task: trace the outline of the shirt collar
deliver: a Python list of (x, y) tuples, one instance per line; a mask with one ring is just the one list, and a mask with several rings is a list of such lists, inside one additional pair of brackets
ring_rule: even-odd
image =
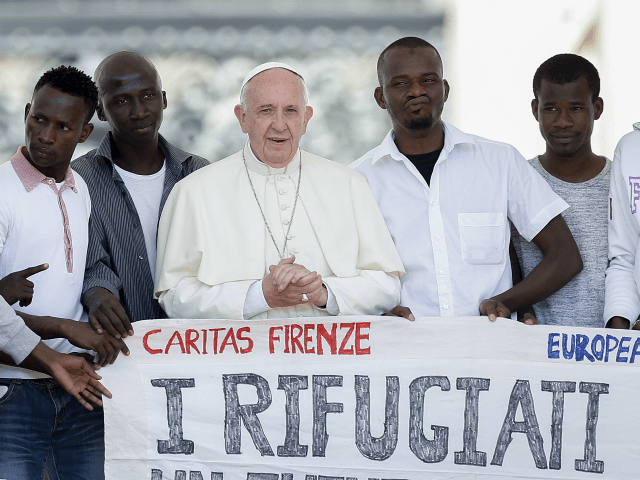
[[(158, 134), (158, 142), (159, 148), (165, 157), (166, 161), (167, 171), (173, 170), (177, 171), (182, 168), (182, 163), (192, 157), (192, 155), (172, 145), (160, 134)], [(111, 146), (112, 139), (114, 138), (110, 130), (104, 137), (95, 154), (108, 160), (113, 172), (113, 160)]]
[(247, 168), (260, 175), (265, 176), (280, 174), (286, 174), (288, 175), (298, 170), (300, 163), (300, 158), (301, 156), (299, 147), (293, 158), (286, 167), (276, 168), (271, 167), (258, 159), (253, 152), (250, 146), (250, 142), (247, 141), (243, 149), (245, 159), (247, 166)]
[[(49, 180), (56, 180), (46, 176), (35, 168), (25, 157), (22, 152), (22, 149), (27, 147), (19, 147), (16, 153), (11, 160), (12, 165), (16, 173), (27, 191), (30, 192), (40, 183), (50, 183)], [(63, 179), (69, 189), (70, 187), (76, 194), (75, 179), (72, 170), (69, 166)]]
[[(392, 128), (383, 141), (378, 147), (374, 149), (372, 160), (372, 164), (374, 164), (383, 157), (388, 156), (397, 161), (402, 161), (408, 159), (398, 149), (395, 143), (395, 136)], [(443, 151), (449, 153), (456, 145), (466, 143), (476, 144), (473, 136), (465, 133), (461, 131), (452, 125), (442, 121), (445, 134)]]

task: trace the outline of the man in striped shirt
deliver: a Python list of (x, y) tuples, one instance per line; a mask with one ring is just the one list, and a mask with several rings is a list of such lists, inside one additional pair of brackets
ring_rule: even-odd
[(111, 130), (104, 138), (99, 148), (73, 161), (72, 166), (85, 180), (89, 188), (93, 207), (89, 228), (89, 243), (82, 301), (89, 314), (89, 322), (100, 333), (103, 329), (118, 338), (133, 334), (131, 323), (139, 320), (165, 317), (164, 313), (153, 296), (155, 269), (157, 223), (166, 199), (176, 182), (195, 170), (208, 164), (207, 160), (185, 152), (171, 145), (158, 133), (168, 101), (155, 66), (145, 57), (135, 52), (120, 52), (107, 57), (96, 69), (94, 77), (99, 93), (97, 112), (99, 120), (108, 122)]

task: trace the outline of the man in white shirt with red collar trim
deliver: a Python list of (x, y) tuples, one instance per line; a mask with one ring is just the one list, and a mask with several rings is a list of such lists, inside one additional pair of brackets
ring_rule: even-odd
[[(36, 84), (31, 102), (25, 106), (25, 146), (20, 147), (10, 161), (0, 166), (0, 279), (11, 275), (17, 283), (22, 280), (13, 273), (27, 270), (35, 264), (40, 272), (32, 276), (33, 298), (22, 299), (15, 308), (31, 330), (47, 341), (48, 346), (62, 353), (88, 354), (92, 350), (97, 352), (100, 366), (113, 361), (123, 344), (107, 334), (97, 335), (88, 323), (80, 301), (85, 267), (91, 204), (86, 183), (68, 167), (77, 143), (86, 141), (94, 127), (89, 122), (95, 110), (97, 90), (90, 77), (72, 67), (62, 66), (45, 73)], [(45, 470), (51, 478), (78, 478), (96, 480), (104, 477), (104, 438), (102, 409), (86, 410), (42, 371), (38, 364), (21, 362), (22, 368), (0, 364), (0, 479), (41, 479)], [(100, 395), (94, 388), (91, 393)], [(12, 304), (18, 299), (10, 298)]]
[[(375, 100), (391, 117), (393, 128), (382, 143), (350, 166), (365, 175), (384, 216), (406, 270), (406, 275), (402, 278), (401, 307), (397, 307), (390, 313), (410, 318), (419, 317), (485, 315), (494, 320), (497, 316), (508, 317), (521, 306), (534, 303), (559, 289), (581, 270), (582, 262), (576, 244), (560, 214), (568, 205), (554, 193), (513, 147), (464, 133), (441, 120), (441, 114), (449, 93), (449, 85), (444, 79), (441, 59), (436, 49), (425, 40), (407, 36), (391, 44), (381, 55), (378, 62), (379, 87), (375, 91)], [(513, 288), (509, 257), (509, 219), (527, 241), (533, 241), (546, 256), (526, 279)]]

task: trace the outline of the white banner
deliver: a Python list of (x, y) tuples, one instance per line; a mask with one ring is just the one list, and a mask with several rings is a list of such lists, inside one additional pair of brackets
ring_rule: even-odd
[(135, 335), (126, 340), (132, 354), (99, 371), (114, 398), (104, 400), (107, 480), (232, 480), (462, 479), (547, 478), (553, 479), (636, 478), (640, 469), (640, 415), (637, 411), (640, 398), (640, 336), (634, 331), (527, 326), (503, 318), (492, 324), (485, 318), (419, 318), (414, 322), (391, 317), (323, 317), (321, 321), (308, 318), (262, 321), (166, 320), (136, 322)]

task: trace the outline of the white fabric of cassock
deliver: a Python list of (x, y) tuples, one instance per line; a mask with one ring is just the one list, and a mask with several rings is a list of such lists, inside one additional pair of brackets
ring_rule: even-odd
[[(156, 292), (160, 292), (159, 301), (169, 316), (175, 318), (246, 318), (283, 318), (306, 316), (379, 314), (389, 310), (399, 302), (399, 276), (404, 270), (382, 217), (364, 178), (343, 166), (304, 152), (298, 153), (286, 168), (274, 169), (256, 159), (247, 143), (244, 150), (254, 188), (279, 248), (283, 247), (295, 197), (299, 167), (302, 157), (302, 175), (300, 193), (285, 256), (296, 255), (296, 262), (321, 275), (331, 294), (325, 311), (307, 303), (285, 308), (256, 309), (256, 296), (246, 300), (250, 288), (255, 294), (260, 281), (280, 259), (266, 228), (247, 178), (241, 152), (202, 169), (178, 184), (167, 201), (159, 226)], [(208, 249), (215, 249), (218, 253), (199, 257), (200, 237)], [(362, 259), (369, 263), (372, 252), (380, 256), (367, 268), (358, 268)], [(193, 203), (216, 207), (205, 216), (199, 215), (201, 208)], [(227, 245), (216, 244), (213, 234)], [(205, 256), (216, 257), (214, 261), (205, 262)], [(347, 275), (335, 275), (340, 268)]]

